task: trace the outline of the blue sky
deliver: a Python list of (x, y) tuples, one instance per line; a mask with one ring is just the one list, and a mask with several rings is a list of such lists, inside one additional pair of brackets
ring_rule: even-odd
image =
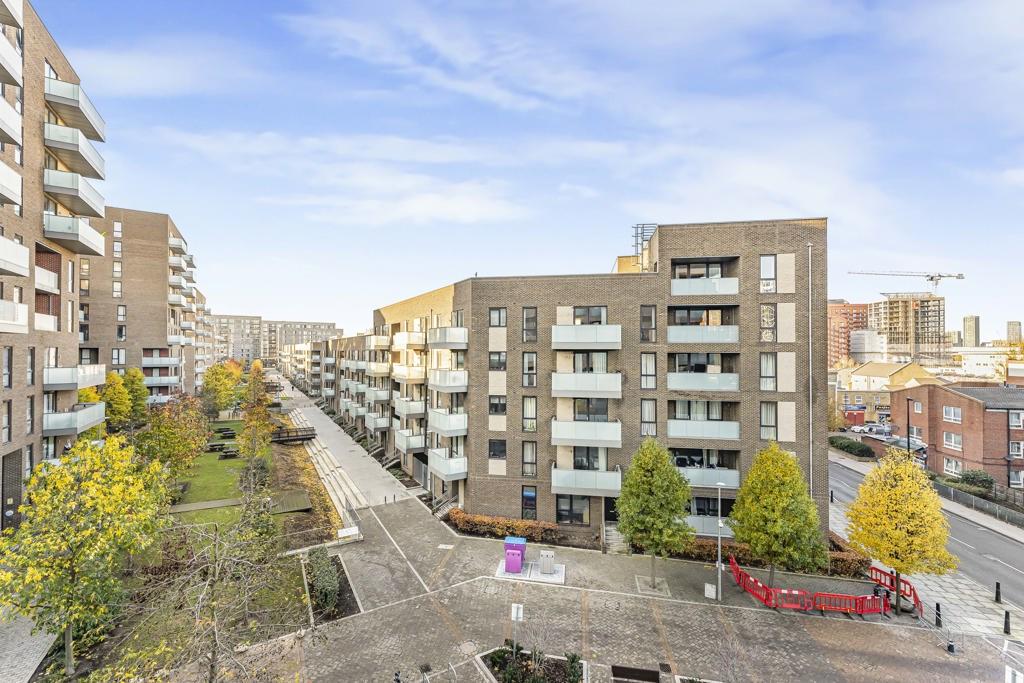
[(849, 270), (934, 270), (966, 273), (967, 280), (942, 282), (950, 329), (967, 313), (981, 314), (984, 338), (1003, 337), (1006, 319), (1024, 319), (1020, 270), (1024, 238), (1024, 3), (1019, 1), (825, 2), (818, 0), (757, 0), (730, 3), (561, 0), (546, 2), (266, 2), (234, 0), (159, 2), (39, 0), (35, 6), (69, 57), (108, 124), (108, 181), (100, 185), (110, 204), (171, 213), (196, 253), (200, 284), (216, 311), (334, 320), (353, 331), (369, 325), (369, 309), (477, 273), (481, 275), (608, 271), (616, 254), (631, 251), (631, 224), (779, 217), (829, 216), (830, 296), (868, 302), (882, 291), (926, 290), (924, 280), (846, 275)]

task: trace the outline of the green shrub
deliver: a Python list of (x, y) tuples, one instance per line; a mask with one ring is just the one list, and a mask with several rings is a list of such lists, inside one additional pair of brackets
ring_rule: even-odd
[(994, 479), (989, 473), (984, 470), (978, 469), (970, 469), (962, 472), (960, 476), (960, 482), (966, 485), (982, 488), (987, 491), (991, 490), (994, 484)]
[[(870, 559), (854, 550), (839, 535), (829, 532), (829, 573), (836, 576), (861, 577), (867, 572), (870, 565)], [(677, 558), (712, 563), (717, 562), (717, 539), (696, 538), (684, 552), (673, 556)], [(728, 556), (733, 556), (741, 566), (763, 568), (767, 566), (764, 562), (752, 555), (748, 545), (729, 540), (723, 539), (722, 546), (723, 562), (727, 562)]]
[(453, 508), (448, 514), (448, 519), (455, 528), (466, 533), (477, 535), (497, 537), (501, 538), (509, 535), (523, 537), (531, 541), (538, 542), (544, 541), (553, 542), (557, 540), (559, 535), (558, 527), (555, 523), (482, 515), (469, 514), (459, 508)]
[(339, 588), (339, 579), (333, 560), (324, 548), (318, 548), (310, 552), (307, 563), (307, 574), (309, 581), (311, 597), (314, 605), (317, 609), (327, 612), (333, 611), (337, 603)]
[(951, 488), (953, 488), (975, 496), (982, 497), (988, 495), (992, 489), (978, 486), (974, 486), (966, 483), (961, 480), (943, 478), (938, 481), (943, 484)]
[(841, 450), (857, 457), (864, 457), (871, 458), (875, 456), (874, 451), (867, 445), (859, 441), (847, 437), (839, 436), (832, 436), (828, 438), (831, 447)]

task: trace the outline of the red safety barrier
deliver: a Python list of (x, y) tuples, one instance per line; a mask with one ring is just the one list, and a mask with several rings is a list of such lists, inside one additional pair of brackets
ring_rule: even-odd
[(768, 607), (774, 607), (774, 599), (773, 590), (755, 578), (744, 572), (742, 577), (744, 590)]
[[(876, 583), (892, 591), (896, 592), (896, 578), (894, 573), (888, 572), (880, 568), (873, 566), (869, 568), (869, 577)], [(923, 604), (918, 595), (916, 589), (911, 582), (901, 577), (899, 584), (899, 592), (901, 596), (910, 600), (920, 615), (923, 609)]]
[(856, 612), (861, 615), (870, 614), (882, 614), (890, 612), (890, 606), (886, 597), (869, 595), (870, 596), (862, 596), (857, 598), (856, 608)]
[(843, 612), (849, 614), (857, 612), (857, 596), (842, 594), (820, 593), (815, 593), (812, 602), (812, 609), (819, 610), (823, 613), (829, 611)]
[(735, 582), (739, 585), (741, 584), (741, 573), (745, 573), (739, 566), (734, 557), (730, 555), (729, 560), (730, 564), (730, 568), (732, 572)]
[(773, 589), (774, 597), (774, 605), (776, 608), (802, 610), (801, 611), (808, 609), (809, 601), (807, 591), (794, 589)]

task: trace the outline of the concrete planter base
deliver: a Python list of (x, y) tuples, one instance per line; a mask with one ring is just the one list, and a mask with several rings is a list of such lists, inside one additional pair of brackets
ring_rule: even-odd
[[(486, 680), (492, 683), (499, 683), (499, 680), (492, 673), (487, 662), (490, 654), (498, 650), (503, 649), (503, 646), (490, 649), (477, 655), (476, 660), (479, 668)], [(582, 670), (582, 679), (583, 683), (589, 683), (589, 668), (587, 660), (581, 660)], [(550, 660), (558, 660), (565, 661), (566, 657), (555, 655), (545, 655), (543, 659)], [(531, 652), (524, 649), (521, 653), (528, 656)]]

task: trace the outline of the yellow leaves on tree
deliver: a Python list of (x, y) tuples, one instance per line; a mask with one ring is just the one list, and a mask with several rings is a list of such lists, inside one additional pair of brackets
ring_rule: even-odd
[(112, 371), (107, 373), (101, 396), (106, 405), (106, 418), (108, 426), (115, 430), (123, 429), (131, 421), (132, 407), (132, 401), (131, 396), (122, 378), (118, 373)]

